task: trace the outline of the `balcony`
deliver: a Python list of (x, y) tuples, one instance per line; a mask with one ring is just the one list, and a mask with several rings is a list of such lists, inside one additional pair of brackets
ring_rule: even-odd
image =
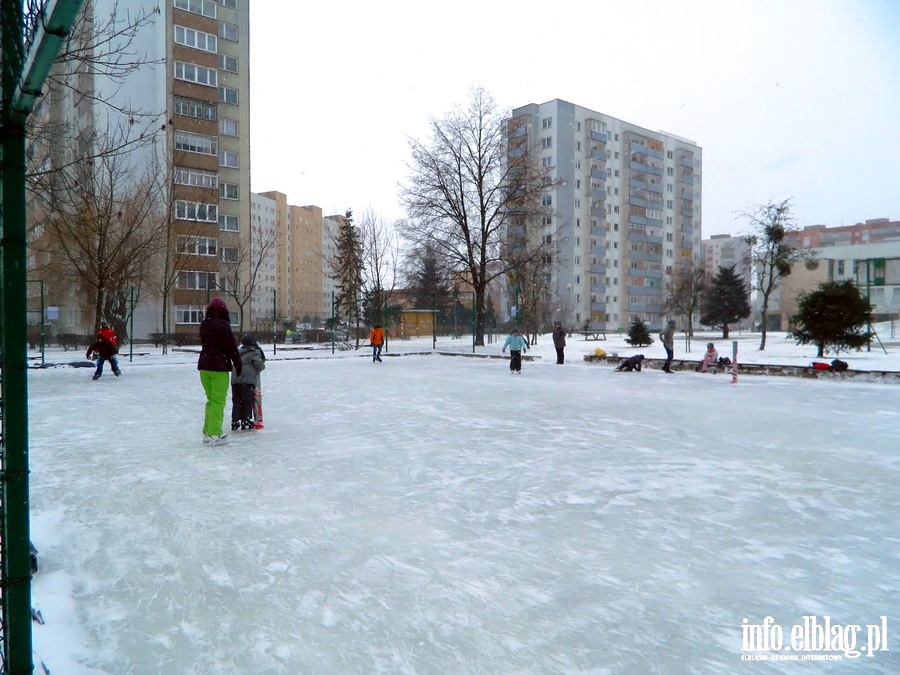
[(590, 133), (590, 138), (592, 141), (596, 141), (604, 143), (608, 142), (608, 134), (593, 130)]
[(607, 153), (602, 150), (596, 148), (592, 148), (591, 153), (591, 158), (606, 162), (607, 158)]
[(591, 178), (599, 180), (606, 182), (607, 178), (605, 169), (601, 169), (592, 169), (590, 173)]
[(604, 264), (596, 263), (590, 267), (590, 274), (606, 275), (607, 270), (607, 266)]

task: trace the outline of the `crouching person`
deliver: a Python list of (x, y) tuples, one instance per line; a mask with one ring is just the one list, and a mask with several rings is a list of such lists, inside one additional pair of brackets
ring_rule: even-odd
[(641, 354), (637, 354), (626, 359), (616, 368), (616, 372), (622, 371), (629, 372), (636, 371), (640, 372), (642, 369), (642, 362), (645, 357)]

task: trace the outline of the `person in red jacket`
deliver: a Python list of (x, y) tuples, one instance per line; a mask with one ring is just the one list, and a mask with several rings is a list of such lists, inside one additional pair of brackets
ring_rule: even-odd
[(86, 357), (90, 360), (95, 353), (97, 356), (97, 364), (95, 372), (92, 379), (97, 381), (102, 375), (104, 362), (109, 361), (112, 370), (117, 378), (122, 374), (116, 356), (118, 352), (117, 347), (117, 337), (114, 331), (109, 325), (107, 321), (103, 320), (97, 335), (97, 340), (87, 348)]
[(380, 355), (385, 341), (385, 334), (380, 324), (376, 324), (371, 331), (369, 337), (370, 343), (373, 349), (373, 362), (381, 362), (382, 360)]
[(197, 367), (206, 396), (206, 402), (203, 431), (205, 443), (217, 445), (227, 443), (227, 434), (222, 434), (222, 429), (227, 396), (230, 388), (230, 374), (233, 367), (238, 376), (242, 371), (242, 362), (230, 324), (230, 318), (226, 303), (221, 297), (214, 297), (206, 308), (206, 317), (200, 325), (201, 350)]

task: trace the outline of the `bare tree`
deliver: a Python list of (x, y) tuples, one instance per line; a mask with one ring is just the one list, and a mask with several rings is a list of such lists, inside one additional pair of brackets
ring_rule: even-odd
[(788, 235), (798, 231), (792, 212), (791, 200), (787, 199), (780, 202), (770, 202), (758, 206), (751, 212), (746, 212), (741, 215), (751, 223), (753, 231), (742, 238), (750, 245), (749, 261), (755, 286), (761, 297), (760, 317), (761, 325), (761, 334), (760, 351), (765, 349), (767, 333), (767, 316), (770, 299), (782, 279), (790, 275), (793, 264), (803, 261), (808, 269), (814, 269), (818, 265), (814, 252), (799, 245), (799, 240)]
[[(93, 311), (95, 328), (103, 316), (111, 322), (119, 335), (125, 336), (130, 290), (135, 290), (135, 303), (146, 293), (153, 259), (163, 227), (158, 211), (161, 185), (158, 176), (151, 170), (141, 178), (123, 155), (102, 154), (90, 162), (77, 163), (54, 173), (33, 193), (40, 198), (39, 209), (46, 216), (40, 220), (40, 231), (32, 233), (33, 248), (45, 254), (49, 266), (57, 266), (57, 274), (76, 282), (79, 288), (93, 296)], [(110, 139), (89, 137), (82, 140), (90, 147), (100, 147)]]
[(702, 301), (708, 285), (707, 275), (704, 266), (698, 260), (692, 259), (677, 266), (670, 278), (666, 280), (664, 288), (666, 294), (665, 299), (665, 309), (670, 312), (679, 314), (686, 317), (687, 332), (689, 336), (693, 336), (693, 317), (700, 310)]
[(473, 289), (475, 297), (475, 343), (484, 345), (485, 301), (486, 288), (492, 279), (507, 272), (507, 266), (501, 261), (501, 249), (505, 231), (514, 213), (519, 219), (542, 211), (539, 197), (547, 191), (547, 172), (541, 173), (529, 152), (514, 158), (507, 158), (506, 115), (499, 111), (492, 97), (482, 88), (473, 91), (467, 108), (458, 108), (439, 120), (431, 119), (431, 138), (426, 142), (410, 139), (411, 159), (408, 165), (410, 174), (400, 193), (410, 219), (397, 224), (400, 235), (417, 245), (428, 245), (445, 260), (454, 272), (464, 277)]
[[(151, 143), (164, 129), (163, 110), (143, 110), (135, 107), (119, 96), (128, 78), (143, 68), (162, 63), (164, 59), (152, 60), (137, 48), (139, 35), (161, 18), (159, 8), (122, 8), (118, 2), (114, 3), (108, 15), (98, 16), (94, 2), (85, 2), (47, 78), (47, 111), (31, 116), (27, 132), (32, 161), (28, 169), (29, 176), (39, 176), (51, 172), (65, 170), (75, 163), (88, 162), (106, 156), (121, 155)], [(105, 126), (108, 138), (102, 143), (89, 148), (78, 138), (85, 132), (97, 137), (102, 136), (98, 131), (78, 128), (78, 115), (60, 113), (66, 106), (73, 110), (90, 113), (84, 118), (92, 125)], [(38, 21), (40, 14), (32, 14), (28, 21)]]
[[(369, 321), (373, 323), (385, 323), (384, 308), (389, 302), (394, 289), (398, 268), (399, 252), (394, 240), (394, 229), (376, 214), (370, 207), (360, 219), (359, 234), (361, 249), (361, 266), (362, 290), (366, 299), (366, 308)], [(359, 312), (357, 312), (357, 348), (359, 339)]]

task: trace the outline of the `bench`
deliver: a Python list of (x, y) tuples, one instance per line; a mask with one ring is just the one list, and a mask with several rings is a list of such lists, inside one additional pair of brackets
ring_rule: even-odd
[(583, 330), (576, 332), (580, 335), (583, 336), (585, 341), (592, 340), (602, 340), (606, 342), (607, 338), (604, 330)]

